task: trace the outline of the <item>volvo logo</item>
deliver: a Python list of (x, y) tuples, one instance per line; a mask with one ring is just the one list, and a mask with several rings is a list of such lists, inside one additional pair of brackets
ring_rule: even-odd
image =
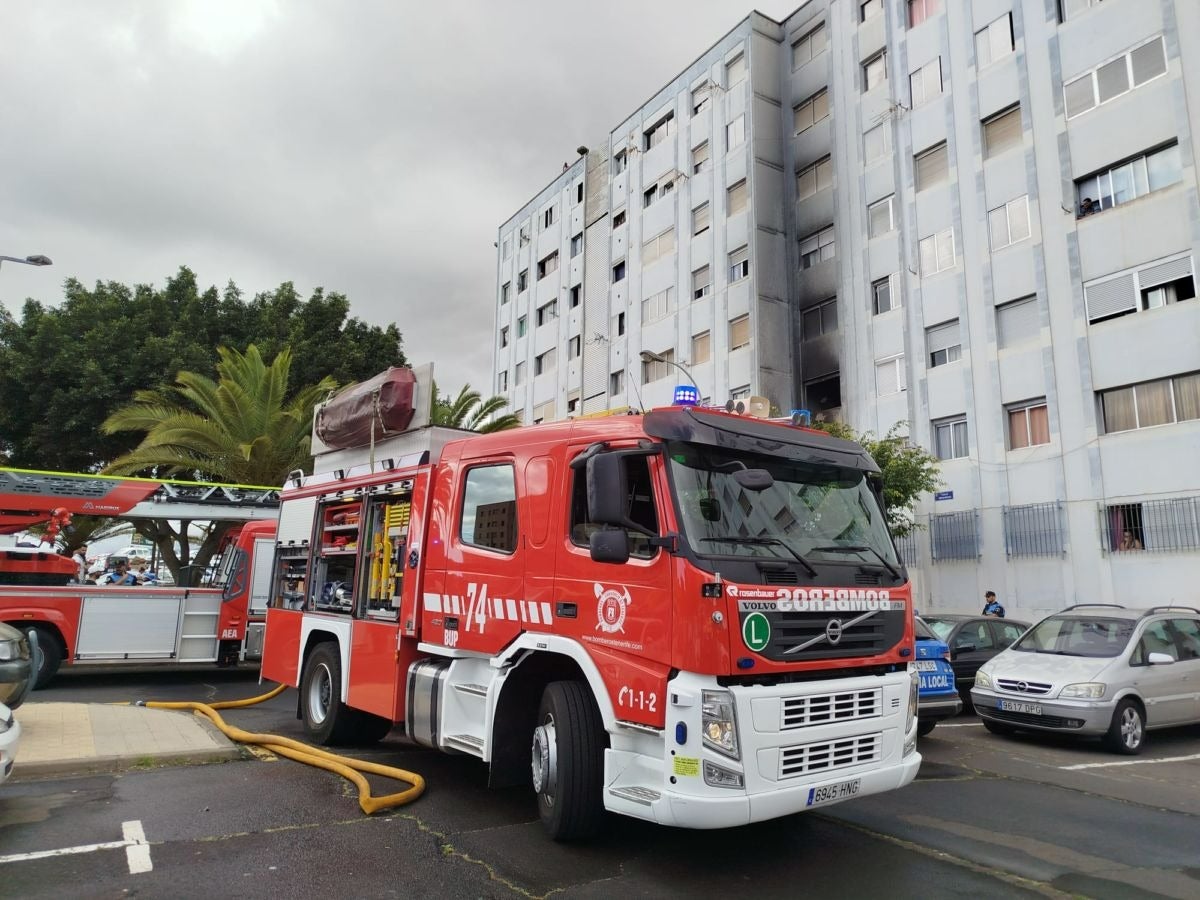
[(1017, 690), (1020, 692), (1026, 692), (1028, 689), (1028, 684), (1024, 681), (1019, 681), (1016, 686)]
[(825, 635), (828, 641), (832, 645), (837, 645), (841, 640), (843, 633), (843, 622), (839, 619), (831, 619), (827, 624), (825, 630)]

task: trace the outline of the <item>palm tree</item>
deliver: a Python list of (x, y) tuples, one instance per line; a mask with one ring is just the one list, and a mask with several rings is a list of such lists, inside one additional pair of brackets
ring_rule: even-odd
[(496, 395), (484, 400), (479, 392), (471, 388), (469, 384), (464, 385), (457, 396), (452, 399), (448, 396), (441, 397), (435, 381), (433, 387), (434, 402), (431, 417), (431, 424), (465, 429), (482, 433), (490, 433), (515, 428), (521, 426), (521, 417), (515, 413), (506, 413), (490, 421), (485, 421), (508, 405), (502, 396)]

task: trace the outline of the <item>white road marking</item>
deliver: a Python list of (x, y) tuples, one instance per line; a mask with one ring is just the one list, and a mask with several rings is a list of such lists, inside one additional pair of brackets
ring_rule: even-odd
[(127, 860), (131, 875), (152, 871), (153, 867), (150, 856), (150, 848), (146, 840), (140, 819), (122, 823), (123, 840), (41, 851), (0, 856), (0, 864), (28, 861), (114, 849), (126, 848)]
[(1084, 764), (1057, 767), (1063, 770), (1078, 770), (1107, 767), (1124, 766), (1190, 761), (1200, 759), (1200, 753), (1185, 756), (1151, 759), (1144, 759)]

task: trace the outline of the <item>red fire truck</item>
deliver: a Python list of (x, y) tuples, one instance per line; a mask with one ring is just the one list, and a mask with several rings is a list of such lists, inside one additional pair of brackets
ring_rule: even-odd
[(485, 760), (494, 787), (533, 783), (543, 824), (556, 840), (587, 836), (606, 810), (674, 826), (714, 828), (759, 821), (907, 785), (918, 770), (911, 586), (886, 528), (878, 468), (860, 446), (813, 430), (715, 410), (677, 406), (634, 415), (567, 421), (484, 435), (420, 425), (410, 412), (367, 427), (367, 421), (388, 411), (376, 391), (352, 429), (322, 428), (322, 409), (314, 427), (315, 473), (291, 478), (283, 490), (262, 675), (300, 688), (298, 715), (312, 738), (324, 743), (378, 740), (397, 723), (418, 744)]
[(78, 584), (76, 563), (50, 548), (0, 548), (0, 620), (23, 630), (37, 630), (42, 659), (37, 684), (41, 687), (53, 677), (61, 664), (235, 663), (260, 656), (279, 502), (278, 489), (0, 469), (0, 534), (8, 534), (48, 520), (55, 529), (76, 513), (116, 517), (240, 522), (226, 537), (221, 551), (201, 581), (204, 587)]

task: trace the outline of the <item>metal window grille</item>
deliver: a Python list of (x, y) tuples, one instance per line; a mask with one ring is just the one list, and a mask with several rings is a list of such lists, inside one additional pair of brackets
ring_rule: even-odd
[(907, 535), (894, 539), (897, 552), (906, 567), (913, 567), (919, 565), (920, 557), (917, 532), (911, 530)]
[(931, 555), (934, 562), (945, 560), (971, 560), (979, 558), (978, 514), (975, 510), (964, 511), (930, 516)]
[(1121, 554), (1145, 552), (1172, 552), (1200, 550), (1200, 495), (1185, 497), (1101, 506), (1099, 510), (1102, 546), (1106, 552)]
[(1006, 552), (1008, 557), (1057, 556), (1065, 553), (1061, 502), (1049, 502), (1037, 504), (1003, 507), (1003, 514)]

